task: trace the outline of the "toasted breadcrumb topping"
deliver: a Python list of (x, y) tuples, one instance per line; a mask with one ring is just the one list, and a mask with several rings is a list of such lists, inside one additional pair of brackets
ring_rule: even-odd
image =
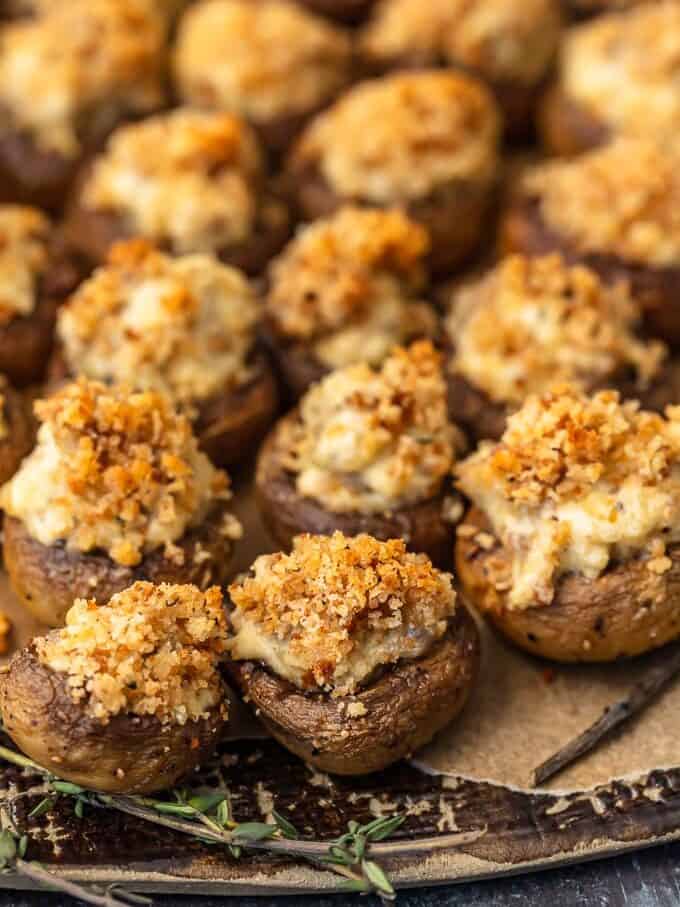
[(361, 36), (360, 48), (371, 57), (387, 60), (413, 56), (436, 61), (461, 63), (474, 69), (490, 80), (534, 83), (543, 76), (551, 60), (558, 42), (560, 22), (558, 4), (552, 0), (527, 0), (519, 4), (514, 0), (430, 0), (426, 4), (420, 0), (383, 0)]
[(34, 641), (39, 662), (66, 678), (67, 689), (72, 701), (83, 705), (87, 714), (104, 724), (119, 714), (155, 717), (161, 724), (180, 725), (203, 719), (218, 705), (227, 714), (218, 666), (227, 644), (227, 626), (220, 589), (214, 586), (203, 592), (194, 586), (138, 582), (112, 597), (108, 605), (98, 605), (94, 600), (76, 599), (66, 616), (66, 626)]
[(403, 540), (378, 541), (364, 533), (350, 539), (337, 531), (330, 537), (303, 535), (294, 539), (292, 552), (258, 556), (248, 577), (231, 584), (229, 591), (234, 608), (230, 616), (236, 633), (230, 644), (230, 655), (237, 660), (262, 660), (279, 675), (304, 689), (319, 688), (341, 697), (370, 681), (378, 668), (421, 656), (446, 632), (447, 620), (455, 611), (455, 595), (450, 576), (435, 569), (425, 555), (407, 553)]
[(461, 438), (456, 428), (449, 422), (441, 358), (429, 341), (419, 341), (408, 349), (396, 348), (377, 372), (364, 362), (335, 371), (309, 390), (300, 403), (298, 420), (283, 422), (288, 429), (279, 439), (285, 466), (295, 474), (297, 491), (304, 496), (315, 498), (332, 512), (380, 513), (426, 500), (439, 493), (445, 477), (450, 473)]
[(629, 135), (643, 135), (676, 134), (680, 126), (680, 6), (676, 0), (642, 4), (626, 12), (599, 17), (568, 32), (562, 48), (559, 81), (560, 87), (570, 99), (585, 107), (589, 113), (614, 130)]
[(40, 280), (48, 265), (49, 256), (48, 243), (50, 224), (45, 215), (35, 208), (12, 205), (0, 205), (0, 327), (17, 317), (27, 317), (35, 310)]
[(616, 391), (602, 391), (589, 397), (571, 385), (559, 385), (542, 396), (531, 396), (517, 413), (509, 418), (507, 429), (498, 444), (483, 443), (474, 454), (456, 466), (460, 489), (487, 515), (497, 536), (513, 555), (513, 584), (509, 599), (511, 607), (524, 607), (551, 602), (557, 576), (573, 570), (593, 579), (600, 575), (612, 559), (620, 560), (640, 556), (659, 558), (664, 552), (665, 543), (680, 540), (680, 407), (669, 407), (665, 416), (640, 410), (635, 401), (621, 402)]
[(102, 549), (118, 564), (131, 567), (141, 562), (145, 553), (162, 547), (170, 558), (175, 550), (174, 544), (188, 528), (201, 524), (217, 501), (230, 498), (228, 475), (214, 468), (206, 456), (200, 452), (188, 418), (175, 411), (165, 396), (153, 391), (135, 392), (127, 385), (108, 386), (82, 378), (35, 405), (36, 414), (41, 423), (35, 448), (0, 494), (1, 506), (8, 514), (21, 520), (31, 536), (46, 546), (62, 540), (69, 549), (84, 552)]
[(219, 108), (237, 112), (256, 122), (313, 110), (333, 97), (349, 80), (350, 38), (341, 30), (289, 2), (281, 0), (205, 0), (189, 10), (181, 21), (174, 63), (179, 92), (186, 102), (202, 107)]
[(166, 30), (164, 19), (150, 0), (90, 0), (86, 3), (52, 3), (39, 16), (5, 25), (0, 34), (0, 106), (15, 129), (28, 132), (44, 151), (54, 151), (66, 157), (76, 157), (91, 128), (96, 135), (113, 124), (124, 114), (142, 114), (157, 108), (162, 102), (162, 51)]
[(665, 344), (638, 339), (635, 334), (640, 322), (640, 310), (625, 284), (605, 285), (594, 271), (581, 266), (570, 267), (559, 254), (533, 259), (518, 255), (507, 258), (480, 279), (464, 286), (455, 293), (446, 328), (455, 352), (450, 361), (450, 368), (498, 402), (514, 404), (521, 403), (529, 393), (542, 393), (559, 380), (576, 383), (587, 390), (630, 368), (634, 370), (641, 388), (657, 375), (667, 352)]
[(433, 335), (436, 329), (436, 319), (432, 307), (417, 298), (425, 283), (424, 258), (429, 248), (429, 238), (424, 229), (399, 211), (386, 211), (344, 207), (333, 216), (302, 228), (271, 266), (265, 307), (270, 321), (278, 334), (289, 341), (309, 344), (316, 358), (331, 369), (362, 361), (378, 365), (393, 346), (418, 336)]
[(434, 190), (455, 180), (492, 181), (496, 173), (498, 158), (499, 117), (495, 103), (483, 85), (471, 77), (450, 71), (423, 71), (400, 73), (362, 83), (348, 92), (327, 111), (316, 118), (305, 130), (293, 153), (293, 166), (316, 165), (335, 193), (348, 198), (363, 199), (380, 204), (425, 197)]
[(141, 389), (155, 389), (184, 404), (204, 399), (242, 384), (252, 378), (253, 370), (247, 359), (254, 345), (258, 306), (255, 296), (243, 274), (207, 255), (195, 254), (174, 259), (157, 251), (146, 240), (132, 240), (113, 246), (107, 263), (82, 284), (59, 313), (57, 331), (70, 372), (111, 383), (125, 381)]
[(85, 208), (112, 212), (125, 220), (132, 231), (170, 247), (177, 253), (218, 251), (224, 247), (247, 239), (253, 231), (258, 211), (260, 184), (263, 178), (261, 154), (254, 133), (243, 121), (229, 114), (179, 109), (120, 128), (113, 133), (105, 151), (96, 161), (82, 192), (81, 201)]
[(573, 160), (542, 164), (528, 170), (522, 182), (523, 190), (539, 199), (541, 215), (548, 227), (558, 232), (580, 252), (613, 254), (627, 260), (660, 267), (677, 264), (680, 257), (680, 145), (674, 143), (661, 145), (650, 140), (621, 138), (603, 148), (584, 154)]

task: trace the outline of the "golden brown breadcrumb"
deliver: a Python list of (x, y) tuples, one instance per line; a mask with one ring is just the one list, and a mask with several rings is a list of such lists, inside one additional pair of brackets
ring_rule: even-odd
[(435, 569), (425, 555), (407, 553), (403, 540), (379, 541), (365, 534), (350, 538), (338, 532), (329, 537), (306, 535), (296, 537), (291, 554), (280, 553), (260, 556), (254, 563), (251, 575), (230, 585), (229, 591), (234, 607), (232, 618), (237, 634), (231, 645), (233, 658), (249, 658), (256, 635), (270, 648), (272, 664), (301, 687), (329, 689), (341, 696), (369, 679), (376, 667), (419, 656), (446, 631), (447, 621), (455, 609), (455, 596), (450, 576)]
[(437, 188), (459, 179), (489, 184), (496, 176), (500, 120), (494, 100), (480, 82), (466, 75), (452, 71), (421, 71), (401, 73), (363, 82), (349, 91), (330, 108), (310, 123), (294, 150), (293, 162), (299, 165), (314, 164), (337, 195), (384, 204), (423, 198)]
[(561, 50), (561, 60), (558, 80), (560, 88), (570, 101), (584, 108), (588, 114), (619, 134), (646, 136), (675, 135), (680, 127), (680, 93), (677, 88), (680, 77), (680, 6), (676, 0), (662, 0), (658, 2), (640, 4), (626, 12), (602, 16), (568, 31)]
[(37, 16), (4, 25), (0, 38), (0, 104), (16, 130), (28, 131), (42, 149), (73, 157), (81, 151), (82, 126), (92, 119), (110, 127), (120, 115), (147, 113), (160, 106), (162, 99), (162, 51), (168, 25), (152, 0), (89, 0), (85, 3), (52, 2)]
[(101, 548), (115, 561), (126, 566), (138, 565), (145, 553), (163, 546), (168, 553), (187, 528), (199, 524), (218, 500), (230, 498), (227, 474), (214, 468), (206, 456), (200, 452), (188, 418), (174, 410), (167, 398), (154, 391), (135, 392), (127, 385), (108, 386), (82, 378), (34, 405), (41, 424), (36, 447), (0, 494), (4, 511), (22, 521), (31, 535), (45, 545), (64, 539), (69, 547), (84, 552)]
[(171, 248), (175, 253), (220, 251), (224, 246), (244, 240), (254, 227), (263, 172), (262, 155), (255, 135), (244, 121), (228, 113), (214, 113), (180, 108), (117, 129), (112, 135), (103, 154), (96, 159), (83, 187), (80, 201), (84, 208), (111, 212), (121, 217), (130, 230)]
[(299, 420), (293, 424), (286, 464), (296, 475), (296, 488), (301, 495), (317, 499), (332, 512), (357, 511), (363, 513), (384, 512), (428, 499), (439, 493), (446, 476), (450, 473), (462, 437), (449, 420), (441, 357), (429, 341), (419, 341), (407, 349), (396, 348), (378, 371), (363, 363), (335, 371), (311, 388), (300, 403)]
[(573, 160), (549, 162), (527, 170), (521, 184), (523, 192), (538, 200), (541, 215), (549, 229), (554, 230), (579, 252), (616, 255), (632, 263), (638, 262), (659, 267), (677, 265), (680, 255), (680, 143), (674, 142), (661, 144), (651, 139), (620, 138), (607, 146), (579, 156)]
[(220, 588), (214, 586), (204, 592), (193, 586), (139, 582), (112, 597), (107, 605), (99, 605), (93, 600), (77, 599), (67, 614), (65, 627), (35, 640), (35, 648), (40, 662), (66, 678), (67, 689), (73, 701), (82, 704), (89, 715), (104, 724), (120, 713), (154, 717), (163, 724), (183, 724), (206, 717), (209, 710), (220, 704), (226, 718), (226, 708), (218, 666), (226, 649), (227, 627)]
[(135, 239), (113, 245), (106, 263), (84, 282), (59, 311), (57, 331), (69, 372), (108, 382), (125, 381), (138, 388), (159, 390), (185, 405), (246, 383), (254, 373), (248, 358), (253, 348), (259, 307), (253, 291), (243, 274), (208, 255), (196, 254), (173, 258), (160, 252), (144, 239)]
[(333, 97), (350, 78), (351, 43), (348, 35), (338, 28), (298, 7), (295, 3), (278, 0), (208, 0), (193, 6), (181, 20), (174, 58), (174, 67), (179, 93), (185, 102), (199, 107), (216, 108), (237, 112), (257, 123), (293, 114), (311, 112)]
[(469, 66), (492, 80), (532, 83), (540, 79), (550, 62), (558, 41), (560, 23), (559, 4), (553, 0), (469, 0), (383, 0), (361, 35), (360, 48), (372, 58), (391, 60), (424, 54), (432, 59)]
[(636, 335), (641, 319), (640, 308), (624, 283), (606, 285), (594, 271), (582, 266), (569, 266), (559, 253), (536, 258), (517, 255), (508, 257), (480, 279), (466, 284), (455, 293), (446, 326), (454, 351), (449, 366), (498, 402), (519, 403), (530, 393), (541, 393), (557, 381), (569, 381), (587, 389), (630, 368), (636, 373), (640, 387), (645, 387), (658, 372), (667, 350), (662, 342), (639, 339)]

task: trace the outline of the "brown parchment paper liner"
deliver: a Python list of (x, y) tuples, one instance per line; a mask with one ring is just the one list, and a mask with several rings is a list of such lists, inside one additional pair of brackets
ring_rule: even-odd
[[(414, 763), (427, 770), (526, 789), (533, 769), (596, 719), (606, 706), (623, 697), (654, 659), (664, 658), (663, 650), (646, 657), (607, 666), (562, 666), (534, 659), (506, 644), (492, 631), (481, 623), (484, 655), (480, 682), (463, 714), (428, 747), (414, 755)], [(546, 786), (554, 791), (585, 790), (613, 779), (634, 778), (652, 770), (680, 765), (680, 735), (677, 729), (680, 712), (680, 683), (671, 684), (641, 716), (626, 723), (621, 731), (600, 744), (596, 750), (573, 765)], [(246, 570), (258, 554), (276, 550), (260, 522), (245, 475), (235, 481), (234, 509), (244, 525), (244, 538), (238, 543), (234, 572)], [(13, 621), (12, 648), (20, 647), (43, 629), (24, 612), (11, 591), (6, 575), (0, 572), (0, 606)], [(257, 720), (243, 707), (232, 726), (229, 737), (256, 737), (264, 734)]]

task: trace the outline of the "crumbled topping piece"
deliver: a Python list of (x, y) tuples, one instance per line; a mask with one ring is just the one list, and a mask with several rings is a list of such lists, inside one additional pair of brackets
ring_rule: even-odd
[(528, 170), (522, 182), (523, 189), (529, 196), (538, 198), (542, 217), (549, 228), (556, 231), (580, 252), (618, 255), (625, 260), (659, 267), (677, 265), (680, 257), (680, 143), (660, 144), (649, 140), (621, 138), (604, 147), (580, 156), (573, 160), (549, 162)]
[(296, 474), (296, 488), (301, 495), (315, 498), (332, 512), (358, 511), (366, 514), (396, 509), (428, 499), (439, 493), (445, 477), (450, 473), (461, 437), (448, 418), (445, 383), (439, 355), (428, 341), (419, 341), (408, 349), (396, 348), (377, 372), (363, 362), (332, 373), (308, 391), (300, 404), (299, 419), (290, 424), (290, 435), (280, 438), (286, 467)]
[(569, 569), (595, 579), (613, 558), (624, 560), (644, 553), (662, 567), (666, 542), (680, 540), (680, 407), (668, 407), (666, 416), (639, 410), (637, 402), (621, 402), (616, 391), (602, 391), (589, 397), (570, 385), (558, 385), (542, 396), (530, 396), (520, 410), (508, 419), (508, 426), (499, 444), (483, 443), (475, 453), (457, 465), (458, 487), (487, 515), (497, 536), (514, 557), (510, 606), (521, 607), (552, 601), (555, 578)]
[(293, 153), (293, 166), (316, 165), (334, 191), (345, 197), (384, 203), (423, 198), (437, 188), (457, 180), (490, 183), (495, 177), (498, 161), (499, 118), (495, 103), (483, 85), (471, 77), (451, 71), (401, 72), (362, 83), (348, 92), (327, 111), (316, 118), (305, 130)]
[(173, 259), (161, 253), (145, 240), (132, 240), (113, 246), (107, 263), (82, 284), (59, 313), (58, 334), (70, 372), (111, 383), (125, 381), (141, 389), (156, 389), (185, 405), (245, 383), (253, 374), (248, 358), (254, 343), (259, 303), (243, 274), (210, 256), (196, 254)]
[(393, 346), (419, 336), (432, 335), (437, 327), (433, 309), (416, 296), (425, 283), (424, 258), (430, 246), (426, 231), (401, 212), (344, 207), (330, 218), (318, 221), (302, 229), (270, 267), (269, 290), (266, 300), (266, 311), (277, 332), (289, 340), (311, 344), (316, 358), (332, 369), (360, 361), (379, 364)]
[(30, 133), (42, 149), (73, 158), (81, 151), (81, 141), (86, 137), (89, 124), (112, 126), (121, 115), (146, 113), (160, 106), (163, 96), (161, 88), (162, 50), (166, 32), (164, 19), (150, 0), (90, 0), (86, 3), (52, 3), (38, 16), (4, 26), (0, 38), (0, 105), (15, 128)]
[(677, 134), (680, 123), (680, 6), (676, 0), (662, 0), (662, 2), (641, 4), (625, 13), (602, 16), (567, 32), (561, 52), (559, 86), (569, 99), (586, 108), (587, 112), (616, 131), (631, 135)]
[(5, 512), (21, 520), (32, 537), (46, 546), (63, 539), (71, 550), (86, 552), (101, 548), (116, 562), (126, 566), (138, 565), (145, 553), (164, 546), (171, 557), (174, 544), (188, 528), (201, 524), (217, 500), (226, 500), (230, 497), (228, 475), (214, 468), (206, 456), (200, 452), (188, 418), (175, 411), (165, 397), (154, 391), (134, 392), (127, 385), (108, 386), (82, 378), (36, 404), (36, 414), (41, 423), (36, 447), (0, 493), (1, 505)]
[(40, 279), (48, 264), (48, 236), (50, 224), (45, 215), (35, 208), (11, 205), (0, 206), (0, 326), (17, 317), (28, 317), (35, 308)]
[(588, 389), (631, 368), (637, 374), (639, 386), (644, 387), (657, 374), (667, 351), (663, 343), (638, 339), (635, 334), (640, 322), (640, 310), (625, 284), (605, 285), (595, 272), (581, 266), (569, 266), (559, 254), (530, 259), (520, 255), (507, 258), (479, 280), (462, 286), (456, 294), (445, 326), (455, 351), (449, 366), (497, 402), (519, 404), (531, 393), (542, 393), (557, 381), (570, 381)]
[(36, 653), (41, 663), (66, 678), (68, 692), (75, 703), (82, 703), (89, 715), (105, 724), (118, 714), (156, 717), (161, 724), (180, 725), (203, 719), (217, 706), (227, 715), (218, 665), (227, 645), (227, 624), (219, 588), (214, 586), (204, 592), (193, 586), (138, 582), (112, 597), (108, 605), (99, 605), (93, 600), (77, 599), (67, 614), (65, 627), (35, 640)]
[(175, 72), (180, 94), (186, 102), (202, 107), (219, 108), (237, 112), (256, 122), (313, 110), (330, 99), (349, 80), (350, 40), (344, 32), (289, 2), (269, 0), (254, 3), (243, 0), (205, 0), (188, 11), (181, 22), (175, 55)]
[(404, 57), (425, 55), (433, 61), (461, 63), (478, 71), (491, 80), (533, 83), (540, 79), (549, 65), (558, 42), (560, 21), (558, 5), (554, 0), (527, 0), (520, 4), (513, 0), (430, 0), (426, 4), (420, 0), (384, 0), (361, 35), (360, 46), (370, 57), (387, 60)]
[(236, 633), (230, 645), (231, 656), (238, 660), (264, 660), (276, 673), (304, 689), (317, 687), (344, 696), (369, 681), (377, 668), (423, 655), (446, 631), (447, 619), (455, 612), (455, 595), (450, 576), (435, 569), (425, 555), (407, 553), (403, 540), (378, 541), (364, 534), (349, 538), (336, 531), (331, 537), (305, 535), (295, 538), (291, 554), (260, 555), (254, 563), (251, 575), (228, 588), (234, 607), (231, 617)]
[(228, 114), (179, 109), (116, 129), (104, 153), (97, 159), (83, 190), (81, 200), (85, 208), (109, 211), (121, 217), (137, 233), (172, 248), (176, 253), (220, 251), (223, 247), (246, 240), (255, 226), (262, 175), (261, 151), (252, 130), (241, 120)]

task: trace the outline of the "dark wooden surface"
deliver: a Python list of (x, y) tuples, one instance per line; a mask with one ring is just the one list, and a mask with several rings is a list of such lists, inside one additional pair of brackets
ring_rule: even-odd
[[(414, 890), (401, 892), (397, 900), (398, 907), (517, 907), (573, 907), (577, 904), (595, 907), (678, 907), (680, 903), (680, 843), (662, 846), (615, 858), (523, 876), (456, 886)], [(200, 898), (154, 895), (155, 907), (301, 907), (377, 907), (377, 900), (342, 896), (261, 898)], [(0, 892), (0, 907), (77, 907), (77, 903), (61, 895), (49, 895), (41, 893)]]

